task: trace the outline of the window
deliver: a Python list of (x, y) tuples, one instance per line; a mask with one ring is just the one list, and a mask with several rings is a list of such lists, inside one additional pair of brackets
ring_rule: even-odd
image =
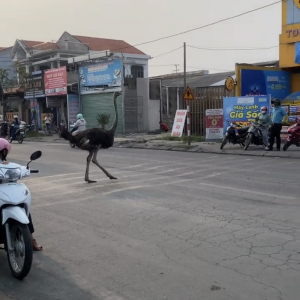
[(144, 78), (144, 70), (143, 66), (139, 66), (136, 65), (132, 66), (131, 67), (131, 72), (132, 78)]

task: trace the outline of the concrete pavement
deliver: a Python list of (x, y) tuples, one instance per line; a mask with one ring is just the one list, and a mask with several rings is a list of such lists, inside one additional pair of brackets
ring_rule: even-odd
[(91, 167), (91, 178), (99, 181), (92, 186), (83, 182), (86, 153), (78, 149), (72, 149), (66, 144), (25, 142), (21, 145), (13, 143), (10, 157), (13, 161), (25, 164), (31, 152), (37, 149), (43, 150), (43, 156), (39, 161), (32, 163), (32, 168), (37, 168), (41, 171), (25, 181), (33, 196), (33, 219), (36, 231), (35, 236), (44, 247), (43, 253), (35, 253), (33, 266), (30, 274), (22, 283), (13, 279), (8, 268), (5, 253), (0, 253), (0, 299), (50, 299), (91, 299), (116, 300), (131, 299), (156, 300), (165, 299), (180, 300), (184, 299), (195, 300), (204, 299), (217, 300), (294, 300), (299, 299), (300, 257), (300, 225), (299, 218), (300, 208), (298, 174), (299, 168), (294, 159), (273, 159), (266, 157), (239, 157), (231, 155), (204, 154), (117, 148), (100, 151), (98, 161), (119, 179), (111, 182), (97, 167)]

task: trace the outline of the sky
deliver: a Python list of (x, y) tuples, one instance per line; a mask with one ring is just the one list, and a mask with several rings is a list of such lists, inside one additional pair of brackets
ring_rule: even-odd
[[(33, 0), (1, 0), (0, 37), (0, 47), (12, 46), (16, 39), (47, 41), (58, 40), (64, 31), (77, 35), (123, 40), (130, 44), (135, 45), (175, 34), (195, 28), (257, 8), (279, 1), (277, 0), (114, 0), (53, 0), (49, 1)], [(172, 73), (176, 71), (183, 72), (183, 48), (173, 50), (183, 46), (184, 41), (187, 45), (187, 71), (207, 70), (211, 73), (230, 71), (234, 70), (235, 63), (250, 63), (277, 60), (279, 56), (278, 50), (279, 36), (281, 29), (281, 5), (280, 3), (261, 10), (211, 26), (174, 37), (136, 47), (152, 57), (149, 63), (149, 76), (154, 76)], [(233, 49), (256, 48), (267, 48), (274, 47), (276, 48), (246, 51)], [(204, 50), (191, 47), (212, 48), (216, 50)], [(230, 50), (219, 50), (225, 48)]]

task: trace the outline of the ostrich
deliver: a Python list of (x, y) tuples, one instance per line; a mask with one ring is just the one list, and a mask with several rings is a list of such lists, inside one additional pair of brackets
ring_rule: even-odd
[(114, 105), (115, 111), (115, 119), (110, 129), (108, 130), (104, 130), (99, 128), (95, 128), (87, 129), (83, 131), (79, 132), (74, 136), (66, 130), (61, 133), (61, 137), (69, 141), (75, 145), (82, 150), (88, 151), (89, 155), (87, 156), (87, 160), (85, 176), (85, 181), (88, 183), (93, 183), (97, 182), (89, 179), (89, 167), (91, 160), (95, 164), (104, 172), (106, 176), (113, 180), (117, 179), (108, 172), (98, 163), (97, 158), (98, 151), (101, 149), (107, 149), (113, 146), (114, 141), (114, 137), (116, 130), (118, 122), (118, 116), (116, 100), (121, 93), (115, 91), (113, 98)]

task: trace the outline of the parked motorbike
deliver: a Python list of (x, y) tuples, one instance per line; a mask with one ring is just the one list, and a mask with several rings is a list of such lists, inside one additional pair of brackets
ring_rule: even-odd
[(245, 143), (244, 150), (247, 150), (250, 144), (259, 145), (264, 145), (263, 142), (261, 128), (262, 130), (263, 125), (259, 124), (260, 123), (251, 122), (251, 124), (248, 130)]
[(227, 143), (238, 144), (242, 147), (244, 147), (245, 139), (246, 141), (247, 132), (249, 127), (241, 127), (234, 123), (228, 120), (226, 121), (230, 124), (229, 125), (226, 130), (226, 132), (223, 138), (222, 145), (221, 143), (220, 149), (222, 150)]
[(6, 165), (0, 163), (0, 211), (1, 215), (0, 232), (0, 244), (4, 244), (4, 248), (0, 248), (6, 251), (9, 266), (14, 277), (20, 280), (27, 276), (31, 268), (32, 262), (33, 252), (31, 236), (28, 226), (29, 222), (29, 216), (31, 205), (31, 195), (25, 184), (16, 183), (19, 179), (30, 176), (30, 173), (38, 173), (38, 170), (29, 169), (29, 164), (33, 161), (41, 157), (42, 153), (41, 151), (35, 151), (30, 157), (30, 161), (25, 167), (14, 163), (10, 163)]
[(288, 133), (287, 140), (283, 147), (284, 152), (285, 151), (293, 144), (297, 146), (298, 147), (300, 147), (300, 120), (297, 120), (297, 123), (294, 124), (289, 127), (287, 131)]

